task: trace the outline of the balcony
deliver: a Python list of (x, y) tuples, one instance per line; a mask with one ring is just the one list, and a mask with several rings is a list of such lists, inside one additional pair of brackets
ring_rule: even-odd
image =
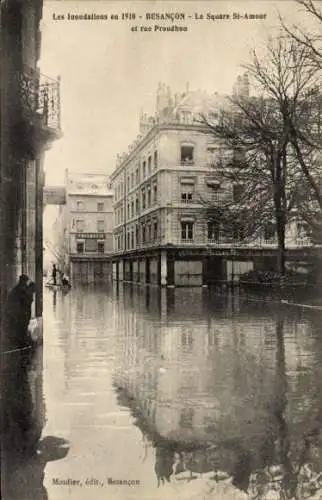
[(25, 65), (19, 75), (20, 100), (23, 117), (27, 124), (35, 128), (38, 133), (42, 134), (42, 138), (45, 142), (59, 138), (61, 136), (60, 95), (60, 78), (54, 79), (41, 74), (39, 71)]
[(194, 166), (194, 160), (190, 158), (185, 158), (187, 159), (181, 159), (180, 164), (182, 166)]

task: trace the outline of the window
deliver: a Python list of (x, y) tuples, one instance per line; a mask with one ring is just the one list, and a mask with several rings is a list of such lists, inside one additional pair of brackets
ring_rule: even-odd
[(195, 188), (195, 180), (191, 178), (191, 179), (187, 178), (187, 179), (183, 178), (182, 177), (180, 181), (181, 199), (181, 203), (191, 203), (193, 199), (193, 195)]
[(149, 221), (147, 228), (147, 241), (150, 242), (151, 240), (152, 231), (151, 230), (151, 224)]
[(82, 201), (77, 201), (77, 211), (83, 211), (84, 209), (84, 205)]
[(307, 237), (310, 232), (309, 229), (308, 223), (303, 221), (298, 221), (297, 224), (297, 237), (299, 238), (303, 238)]
[(76, 247), (77, 254), (78, 253), (83, 253), (84, 251), (84, 243), (82, 242), (77, 242)]
[(145, 243), (146, 239), (146, 229), (144, 224), (142, 227), (142, 243)]
[(193, 164), (194, 158), (194, 147), (192, 146), (183, 146), (182, 144), (181, 149), (181, 164)]
[(76, 220), (76, 231), (79, 232), (83, 232), (84, 230), (84, 220)]
[(135, 229), (136, 235), (136, 245), (140, 244), (139, 243), (139, 227), (140, 226), (136, 225), (136, 231)]
[(214, 221), (212, 222), (208, 222), (207, 227), (207, 232), (208, 240), (217, 241), (219, 240), (219, 234), (220, 226), (218, 222), (214, 222)]
[(181, 222), (181, 236), (182, 240), (193, 240), (193, 222)]
[(105, 230), (105, 221), (103, 220), (98, 220), (97, 223), (97, 232), (104, 232)]
[(134, 186), (134, 173), (131, 173), (131, 188), (135, 187)]
[(127, 217), (129, 220), (130, 216), (130, 205), (128, 202), (127, 207)]
[(191, 123), (192, 121), (192, 113), (188, 111), (183, 111), (181, 114), (181, 121), (185, 123)]
[(130, 189), (130, 178), (128, 175), (127, 180), (126, 191), (127, 193)]
[(150, 186), (148, 186), (147, 191), (147, 207), (150, 207), (151, 205), (151, 190)]
[(154, 184), (153, 187), (153, 203), (156, 204), (157, 202), (157, 184)]
[(99, 241), (97, 245), (98, 253), (104, 253), (105, 249), (105, 246), (103, 241)]
[(143, 161), (142, 168), (142, 178), (143, 180), (146, 176), (146, 161)]
[(240, 165), (245, 162), (245, 153), (242, 149), (238, 148), (235, 148), (233, 151), (233, 165), (237, 165), (236, 166)]
[(134, 202), (132, 199), (131, 204), (131, 217), (135, 216), (134, 215)]
[(127, 232), (127, 249), (131, 248), (130, 247), (130, 232)]
[(146, 195), (144, 187), (142, 190), (142, 210), (145, 210), (146, 208)]
[(135, 202), (136, 212), (137, 215), (139, 212), (139, 199), (137, 195)]
[(104, 203), (102, 202), (98, 202), (97, 205), (97, 211), (99, 212), (103, 212), (104, 210)]
[(148, 175), (151, 175), (152, 165), (152, 156), (149, 156), (148, 159)]
[(133, 250), (134, 246), (134, 232), (132, 229), (131, 234), (131, 247)]
[(86, 239), (85, 242), (85, 252), (97, 252), (97, 240), (91, 239)]
[(243, 185), (241, 184), (234, 184), (233, 187), (233, 201), (237, 203), (241, 201), (243, 193)]
[(275, 225), (272, 221), (271, 223), (267, 223), (264, 229), (264, 239), (265, 241), (269, 240), (274, 239), (275, 235)]
[(136, 168), (136, 184), (139, 184), (139, 168)]
[(190, 190), (188, 191), (183, 191), (181, 194), (181, 202), (184, 203), (191, 203), (193, 198), (193, 195), (191, 189), (187, 188)]
[(157, 168), (158, 162), (158, 153), (156, 150), (154, 153), (154, 168)]
[(183, 408), (180, 413), (180, 420), (179, 422), (180, 428), (188, 429), (187, 428), (192, 429), (193, 427), (193, 423), (194, 413), (195, 413), (193, 408)]
[(236, 222), (234, 223), (233, 224), (233, 240), (236, 241), (241, 241), (244, 237), (244, 229), (242, 225), (240, 223)]
[(153, 224), (153, 239), (156, 240), (158, 239), (158, 222), (156, 219)]

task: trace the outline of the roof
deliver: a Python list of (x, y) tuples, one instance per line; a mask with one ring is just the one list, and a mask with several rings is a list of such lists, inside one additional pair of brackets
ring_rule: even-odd
[(184, 96), (183, 98), (173, 110), (174, 115), (179, 111), (183, 111), (188, 110), (196, 114), (200, 113), (201, 114), (208, 112), (211, 110), (218, 110), (228, 106), (229, 101), (227, 96), (223, 94), (213, 93), (215, 94), (209, 94), (203, 91), (197, 90), (199, 91), (191, 91)]
[(80, 173), (68, 173), (67, 182), (67, 189), (69, 195), (79, 195), (106, 196), (112, 196), (113, 192), (110, 186), (110, 180), (109, 176), (102, 174)]

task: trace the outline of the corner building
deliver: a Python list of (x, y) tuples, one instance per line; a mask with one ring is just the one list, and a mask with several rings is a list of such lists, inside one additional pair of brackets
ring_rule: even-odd
[[(114, 194), (114, 235), (113, 280), (165, 286), (207, 286), (212, 282), (233, 281), (242, 273), (262, 264), (265, 259), (276, 259), (276, 239), (274, 235), (263, 234), (256, 242), (242, 243), (236, 234), (226, 235), (215, 224), (207, 220), (205, 209), (208, 202), (219, 205), (223, 201), (238, 199), (240, 186), (219, 184), (213, 164), (219, 161), (223, 166), (233, 152), (224, 149), (201, 122), (200, 117), (205, 114), (213, 121), (219, 116), (220, 110), (229, 105), (227, 96), (215, 93), (211, 95), (201, 91), (187, 91), (173, 96), (169, 88), (159, 83), (156, 100), (156, 114), (152, 117), (142, 114), (140, 118), (140, 134), (130, 146), (128, 152), (118, 157), (116, 168), (111, 177)], [(233, 91), (249, 93), (247, 77), (239, 77)]]
[(206, 232), (202, 198), (212, 196), (213, 190), (210, 177), (213, 173), (211, 166), (215, 146), (213, 138), (205, 133), (205, 128), (199, 121), (200, 114), (210, 107), (223, 105), (226, 98), (215, 94), (210, 96), (203, 92), (186, 92), (172, 96), (170, 89), (160, 84), (157, 93), (156, 115), (150, 118), (143, 114), (140, 119), (140, 134), (135, 142), (130, 146), (128, 154), (118, 158), (118, 165), (111, 177), (114, 193), (114, 246), (113, 279), (168, 286), (201, 286), (207, 282), (206, 271), (205, 247), (208, 240)]

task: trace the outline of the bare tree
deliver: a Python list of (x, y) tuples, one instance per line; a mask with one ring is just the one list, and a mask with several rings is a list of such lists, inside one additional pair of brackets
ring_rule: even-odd
[(306, 178), (310, 193), (299, 208), (302, 218), (307, 222), (313, 241), (322, 242), (322, 209), (321, 170), (322, 129), (321, 127), (322, 105), (321, 81), (322, 59), (322, 10), (315, 0), (295, 0), (312, 22), (311, 30), (304, 30), (299, 25), (288, 26), (281, 17), (281, 23), (287, 36), (292, 39), (298, 50), (302, 49), (305, 60), (305, 72), (309, 71), (316, 80), (316, 85), (311, 85), (302, 96), (302, 115), (299, 120), (298, 113), (290, 112), (288, 118), (291, 130), (291, 141), (299, 164)]
[(308, 49), (289, 36), (281, 35), (275, 39), (269, 39), (266, 48), (266, 54), (261, 58), (254, 49), (251, 63), (245, 66), (255, 91), (255, 96), (236, 95), (230, 99), (230, 109), (222, 111), (220, 123), (214, 124), (206, 120), (211, 133), (233, 151), (242, 151), (245, 159), (224, 170), (223, 176), (230, 177), (230, 181), (239, 180), (244, 186), (243, 195), (236, 206), (225, 207), (225, 214), (236, 221), (239, 216), (248, 227), (248, 234), (255, 233), (273, 218), (275, 222), (279, 249), (279, 260), (278, 269), (283, 274), (285, 270), (285, 227), (294, 215), (294, 208), (301, 206), (303, 214), (312, 211), (312, 200), (308, 203), (309, 193), (322, 210), (322, 198), (320, 194), (318, 151), (319, 145), (320, 96), (318, 88), (319, 71), (308, 62)]
[(253, 98), (235, 95), (231, 100), (231, 109), (222, 112), (220, 123), (212, 123), (206, 119), (209, 130), (221, 143), (225, 149), (232, 152), (231, 158), (226, 160), (224, 164), (215, 160), (214, 169), (222, 185), (232, 188), (231, 196), (217, 203), (206, 204), (206, 211), (209, 220), (218, 221), (227, 233), (237, 229), (238, 237), (245, 240), (254, 239), (262, 236), (266, 239), (272, 237), (276, 230), (279, 252), (278, 269), (282, 275), (285, 271), (285, 231), (287, 223), (295, 217), (294, 211), (300, 186), (303, 185), (303, 175), (298, 169), (296, 173), (296, 164), (290, 150), (289, 138), (284, 129), (284, 124), (275, 100), (266, 98)]
[(322, 17), (322, 11), (317, 1), (309, 0), (294, 0), (304, 11), (316, 26), (317, 33), (313, 33), (311, 29), (307, 30), (302, 29), (299, 25), (288, 26), (282, 18), (280, 17), (282, 25), (286, 33), (295, 41), (307, 49), (309, 58), (308, 61), (314, 66), (319, 69), (322, 69), (322, 37), (321, 33)]
[(284, 128), (300, 168), (304, 176), (310, 192), (308, 196), (309, 203), (299, 206), (302, 216), (311, 225), (314, 219), (316, 225), (322, 217), (322, 196), (320, 179), (321, 175), (321, 149), (322, 145), (321, 136), (322, 99), (320, 86), (321, 72), (319, 67), (312, 63), (311, 48), (299, 42), (293, 36), (279, 36), (277, 43), (270, 41), (268, 45), (268, 59), (260, 59), (254, 50), (253, 62), (248, 69), (254, 80), (269, 97), (273, 98), (277, 105), (284, 124)]

